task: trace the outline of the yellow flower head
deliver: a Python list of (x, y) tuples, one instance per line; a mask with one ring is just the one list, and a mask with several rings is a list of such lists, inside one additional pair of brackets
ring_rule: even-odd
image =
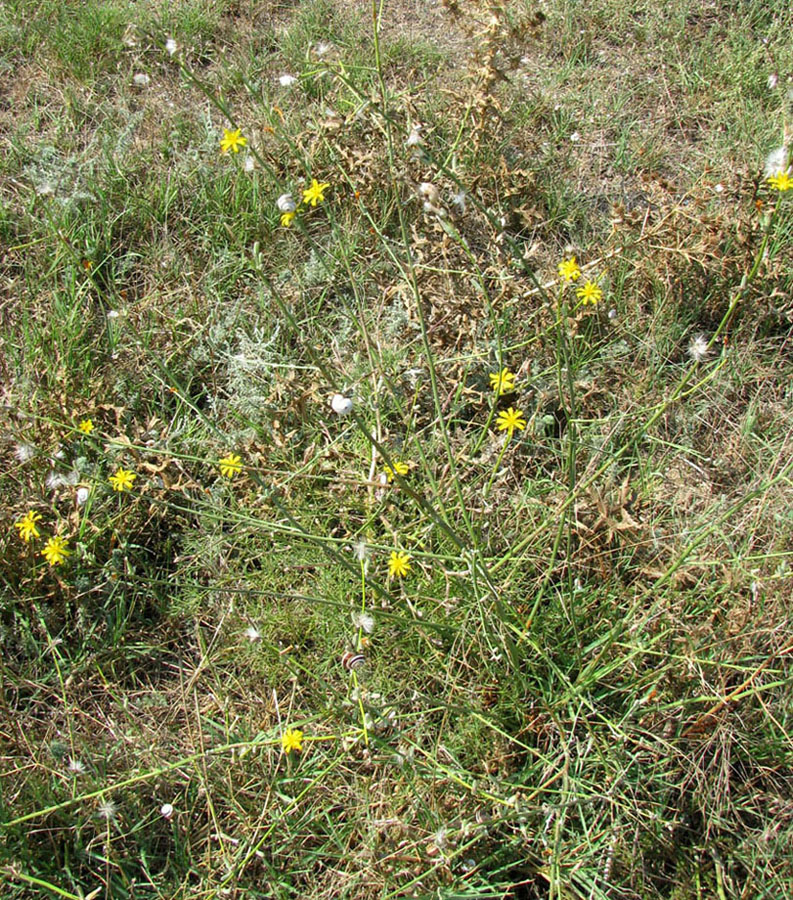
[(576, 261), (575, 255), (559, 263), (558, 268), (559, 276), (566, 282), (572, 282), (577, 280), (581, 276), (581, 271)]
[(42, 515), (30, 509), (22, 519), (13, 525), (19, 530), (19, 535), (22, 540), (27, 543), (33, 538), (40, 538), (40, 533), (36, 525), (37, 521), (41, 520)]
[(577, 289), (576, 293), (581, 302), (581, 305), (595, 304), (603, 298), (603, 293), (599, 286), (594, 282), (587, 280), (583, 287)]
[(785, 192), (793, 187), (793, 179), (788, 171), (781, 171), (767, 178), (771, 187), (781, 192)]
[(247, 138), (243, 137), (240, 129), (232, 130), (224, 129), (224, 136), (221, 141), (221, 152), (226, 153), (230, 151), (236, 153), (247, 144)]
[(230, 452), (227, 456), (219, 460), (219, 467), (222, 476), (232, 478), (242, 471), (241, 457)]
[(409, 464), (399, 461), (395, 461), (393, 469), (389, 466), (385, 466), (385, 472), (387, 476), (388, 483), (393, 483), (396, 474), (404, 477), (409, 471)]
[(109, 477), (109, 482), (112, 486), (114, 491), (122, 492), (126, 490), (131, 490), (134, 482), (137, 476), (133, 471), (124, 469), (123, 467), (119, 467), (115, 474)]
[(296, 215), (296, 212), (290, 211), (282, 214), (280, 218), (280, 222), (281, 226), (286, 228), (290, 227)]
[(284, 753), (289, 754), (292, 750), (299, 752), (302, 750), (302, 744), (304, 736), (303, 732), (298, 729), (287, 728), (282, 737), (282, 746)]
[(77, 427), (79, 431), (86, 435), (90, 435), (94, 429), (94, 424), (90, 418), (87, 418), (81, 421), (80, 421)]
[(506, 368), (503, 368), (500, 372), (494, 373), (490, 373), (489, 378), (491, 387), (501, 395), (513, 391), (515, 387), (515, 375)]
[(70, 553), (67, 549), (67, 540), (58, 536), (54, 536), (49, 538), (41, 552), (41, 554), (51, 566), (61, 565)]
[(328, 183), (319, 183), (316, 179), (312, 179), (311, 187), (303, 191), (303, 201), (308, 204), (314, 207), (316, 206), (318, 202), (324, 201), (324, 191), (331, 185)]
[(392, 551), (388, 562), (389, 574), (392, 577), (403, 577), (407, 574), (411, 567), (410, 562), (410, 556), (403, 551)]
[(510, 406), (507, 410), (500, 412), (497, 418), (497, 426), (500, 431), (507, 431), (510, 438), (511, 438), (515, 430), (523, 430), (526, 426), (526, 421), (522, 412)]

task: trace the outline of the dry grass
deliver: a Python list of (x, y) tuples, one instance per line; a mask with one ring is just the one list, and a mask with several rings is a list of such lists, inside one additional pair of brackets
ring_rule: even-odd
[[(761, 164), (784, 128), (789, 11), (780, 4), (733, 7), (680, 3), (665, 11), (603, 1), (581, 8), (471, 2), (384, 4), (376, 42), (370, 4), (306, 3), (180, 4), (153, 12), (116, 3), (70, 8), (8, 4), (0, 20), (5, 155), (0, 183), (3, 569), (0, 602), (0, 861), (9, 897), (625, 898), (782, 897), (791, 885), (790, 597), (790, 195), (770, 191)], [(62, 567), (49, 567), (13, 526), (30, 509), (40, 511), (42, 536), (66, 535), (72, 554)], [(284, 230), (274, 200), (317, 179), (331, 183), (325, 200)], [(559, 283), (556, 264), (573, 254), (606, 296), (592, 308)], [(257, 155), (252, 171), (216, 151), (223, 127), (240, 127)], [(510, 442), (496, 430), (496, 414), (516, 406), (528, 423)], [(133, 492), (113, 494), (106, 478), (121, 465), (137, 473)], [(496, 397), (488, 376), (506, 366), (516, 375), (516, 390)], [(411, 554), (408, 578), (387, 577), (391, 549)], [(280, 738), (287, 726), (304, 731), (303, 752), (284, 754)], [(244, 461), (238, 478), (222, 478), (216, 461), (233, 451)], [(348, 419), (329, 412), (334, 392), (354, 398)], [(380, 474), (398, 459), (411, 464), (391, 485)], [(75, 424), (89, 415), (96, 432), (80, 437)], [(362, 610), (375, 620), (371, 635), (357, 625)], [(418, 123), (423, 145), (405, 146)]]

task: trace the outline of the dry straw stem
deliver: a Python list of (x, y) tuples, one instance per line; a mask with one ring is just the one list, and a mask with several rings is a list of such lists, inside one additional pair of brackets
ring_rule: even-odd
[(748, 690), (757, 678), (773, 661), (781, 658), (793, 652), (793, 639), (787, 645), (770, 655), (759, 665), (753, 671), (746, 679), (726, 696), (715, 704), (703, 714), (683, 732), (682, 736), (686, 738), (700, 732), (704, 726), (711, 724), (716, 714), (734, 701), (748, 695), (753, 696), (755, 692)]

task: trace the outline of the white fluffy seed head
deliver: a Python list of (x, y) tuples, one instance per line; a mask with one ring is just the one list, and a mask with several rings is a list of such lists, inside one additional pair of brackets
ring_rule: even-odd
[(695, 335), (690, 344), (688, 350), (688, 354), (691, 359), (696, 362), (702, 361), (708, 354), (708, 342), (704, 335)]
[(423, 145), (423, 140), (420, 133), (422, 125), (418, 124), (414, 124), (406, 141), (406, 145), (408, 148)]
[(98, 818), (107, 821), (114, 819), (118, 813), (118, 805), (113, 801), (111, 800), (101, 801), (96, 814)]
[(14, 452), (15, 456), (20, 463), (28, 462), (31, 459), (36, 455), (36, 449), (33, 445), (26, 443), (21, 443), (16, 445)]
[(370, 551), (368, 546), (364, 540), (358, 540), (353, 546), (353, 554), (356, 560), (360, 562), (365, 562), (369, 557)]
[(352, 614), (353, 627), (361, 630), (367, 634), (371, 634), (374, 629), (374, 620), (371, 615), (361, 612), (357, 612)]
[(765, 178), (771, 177), (787, 170), (788, 162), (788, 148), (784, 145), (769, 153), (766, 159), (764, 169)]
[(51, 490), (56, 490), (61, 487), (67, 482), (64, 476), (51, 470), (46, 479), (46, 487)]
[(177, 45), (174, 39), (169, 37), (166, 41), (165, 48), (169, 55), (172, 56), (176, 53), (177, 49)]
[(420, 183), (419, 192), (423, 199), (434, 207), (440, 207), (440, 196), (437, 187), (433, 184), (428, 182)]

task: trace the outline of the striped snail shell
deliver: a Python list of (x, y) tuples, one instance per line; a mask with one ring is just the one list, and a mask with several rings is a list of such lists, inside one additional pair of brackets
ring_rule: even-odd
[(364, 663), (365, 659), (363, 654), (348, 650), (341, 656), (341, 664), (347, 671), (351, 671), (360, 667)]

